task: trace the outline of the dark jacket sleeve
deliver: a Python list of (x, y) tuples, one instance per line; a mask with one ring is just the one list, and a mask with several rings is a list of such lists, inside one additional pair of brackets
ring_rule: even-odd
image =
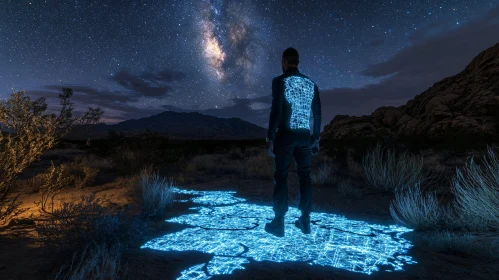
[(272, 79), (272, 103), (269, 121), (269, 126), (268, 133), (267, 137), (271, 140), (275, 139), (277, 129), (283, 115), (283, 101), (284, 95), (282, 91), (282, 81), (276, 78)]
[(321, 106), (320, 95), (317, 84), (316, 86), (315, 84), (314, 91), (314, 97), (312, 101), (312, 111), (314, 119), (313, 135), (315, 136), (315, 139), (319, 139), (320, 137), (321, 123)]

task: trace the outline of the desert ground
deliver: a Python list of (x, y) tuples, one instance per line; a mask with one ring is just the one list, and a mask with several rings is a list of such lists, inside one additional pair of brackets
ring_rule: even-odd
[[(322, 226), (319, 220), (312, 228), (312, 241), (322, 251), (347, 252), (334, 262), (322, 255), (322, 265), (276, 255), (281, 248), (271, 247), (276, 253), (259, 259), (258, 254), (269, 253), (261, 248), (284, 241), (265, 236), (263, 221), (270, 221), (273, 185), (273, 159), (267, 156), (263, 141), (218, 141), (207, 142), (165, 140), (158, 136), (149, 136), (133, 140), (105, 140), (88, 143), (75, 141), (62, 143), (42, 156), (41, 160), (28, 167), (16, 182), (22, 212), (4, 225), (1, 232), (0, 279), (497, 279), (499, 271), (494, 253), (497, 248), (497, 236), (494, 231), (463, 233), (456, 229), (448, 233), (438, 223), (431, 229), (423, 227), (416, 229), (402, 225), (407, 231), (400, 235), (387, 235), (390, 241), (403, 240), (408, 249), (395, 253), (375, 252), (381, 245), (355, 238), (356, 223), (344, 228)], [(360, 223), (358, 227), (373, 225), (386, 229), (397, 224), (390, 212), (390, 206), (396, 198), (394, 191), (380, 190), (370, 185), (362, 161), (362, 153), (348, 150), (345, 157), (330, 151), (323, 151), (313, 159), (313, 213), (341, 221)], [(194, 225), (165, 221), (195, 215), (200, 208), (223, 212), (226, 205), (251, 205), (257, 219), (249, 234), (234, 236), (227, 232), (242, 232), (235, 230), (213, 230), (212, 234), (225, 234), (219, 246), (236, 242), (233, 238), (256, 238), (255, 244), (246, 243), (246, 257), (241, 267), (214, 273), (210, 268), (211, 260), (220, 256), (220, 247), (203, 250), (188, 248), (190, 242), (210, 247), (210, 242), (180, 235), (171, 250), (158, 250), (142, 246), (160, 238), (204, 226), (200, 215)], [(427, 173), (436, 174), (422, 189), (434, 192), (440, 203), (448, 203), (453, 200), (449, 181), (456, 166), (464, 166), (463, 157), (474, 153), (464, 153), (459, 157), (427, 150), (422, 155)], [(289, 175), (289, 210), (286, 225), (287, 251), (292, 252), (295, 245), (307, 250), (306, 238), (293, 227), (293, 209), (298, 203), (299, 183), (292, 163)], [(195, 195), (180, 191), (232, 193), (228, 199), (237, 199), (240, 203), (224, 202), (213, 205), (211, 200), (194, 202)], [(225, 222), (238, 222), (241, 217), (229, 215), (210, 224), (210, 217), (218, 219), (215, 212), (207, 214), (206, 224), (223, 227)], [(338, 238), (333, 245), (319, 242), (319, 233)], [(397, 254), (405, 256), (398, 270), (392, 266)], [(349, 258), (361, 258), (365, 266), (350, 266)], [(209, 265), (198, 269), (201, 274), (184, 274), (201, 263)], [(173, 250), (181, 242), (186, 242), (186, 250)], [(369, 243), (356, 249), (360, 242)], [(278, 256), (282, 261), (268, 260)], [(378, 261), (372, 259), (373, 254), (379, 257)], [(309, 261), (319, 257), (311, 255)]]

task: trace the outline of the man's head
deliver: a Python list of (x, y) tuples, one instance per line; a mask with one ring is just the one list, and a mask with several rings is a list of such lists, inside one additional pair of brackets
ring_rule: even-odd
[(297, 67), (299, 63), (299, 55), (297, 50), (291, 47), (289, 48), (288, 48), (283, 52), (282, 59), (282, 69), (284, 73), (289, 67)]

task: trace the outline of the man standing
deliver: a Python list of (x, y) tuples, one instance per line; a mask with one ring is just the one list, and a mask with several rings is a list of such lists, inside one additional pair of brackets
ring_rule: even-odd
[[(288, 188), (287, 183), (288, 171), (292, 158), (294, 157), (300, 184), (300, 196), (299, 207), (302, 216), (294, 223), (305, 234), (310, 234), (310, 219), (312, 192), (311, 179), (311, 156), (319, 152), (320, 129), (321, 123), (321, 107), (318, 87), (314, 82), (298, 70), (299, 58), (297, 50), (293, 48), (288, 48), (282, 54), (282, 66), (283, 74), (273, 79), (272, 84), (272, 104), (270, 116), (268, 134), (266, 140), (268, 144), (268, 154), (275, 158), (274, 169), (274, 178), (273, 207), (275, 215), (274, 219), (265, 225), (265, 231), (279, 237), (284, 237), (284, 217), (288, 209)], [(314, 123), (312, 136), (310, 126), (310, 116), (312, 112)]]

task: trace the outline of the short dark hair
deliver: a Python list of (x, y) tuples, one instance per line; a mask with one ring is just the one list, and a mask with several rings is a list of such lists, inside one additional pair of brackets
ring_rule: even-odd
[(285, 50), (284, 51), (282, 57), (286, 59), (288, 63), (294, 65), (298, 65), (299, 63), (299, 55), (297, 50), (291, 47), (290, 47)]

